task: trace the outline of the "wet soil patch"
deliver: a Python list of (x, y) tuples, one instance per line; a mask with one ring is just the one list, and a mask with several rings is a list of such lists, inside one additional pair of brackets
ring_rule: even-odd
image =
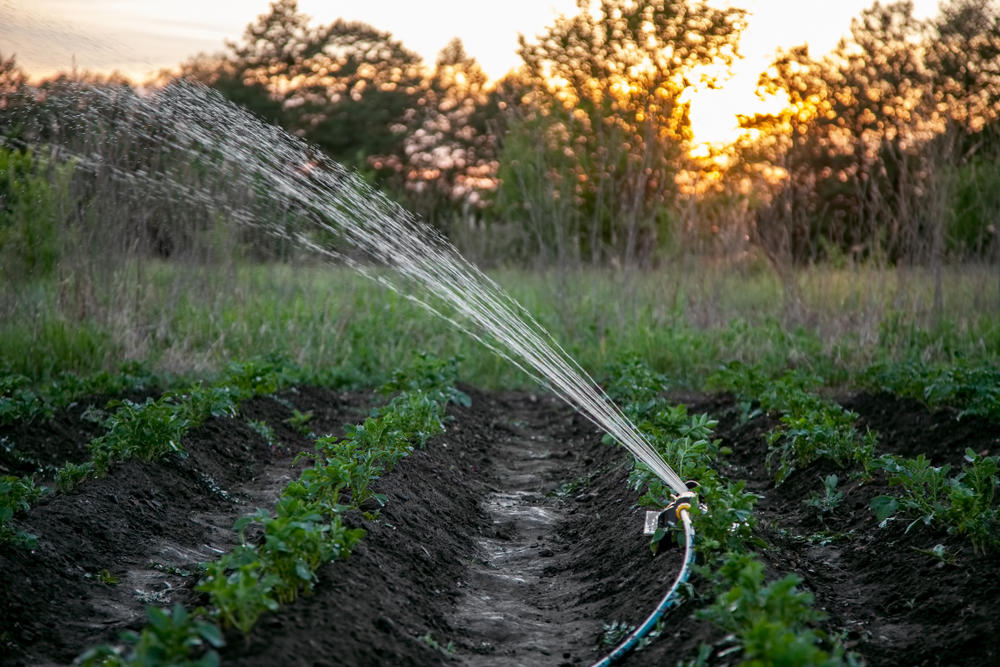
[[(190, 589), (199, 564), (234, 546), (233, 520), (261, 506), (271, 506), (279, 490), (293, 477), (292, 460), (297, 452), (312, 446), (309, 440), (286, 422), (294, 409), (315, 414), (309, 425), (321, 432), (339, 432), (342, 423), (354, 423), (365, 415), (372, 398), (363, 394), (345, 394), (323, 389), (302, 389), (247, 402), (237, 418), (211, 419), (183, 439), (185, 454), (154, 463), (130, 462), (114, 467), (106, 477), (86, 481), (71, 493), (53, 493), (16, 520), (16, 528), (38, 536), (38, 547), (33, 550), (0, 544), (0, 629), (0, 664), (68, 663), (90, 644), (114, 640), (121, 629), (142, 624), (145, 604), (168, 605), (193, 601)], [(273, 428), (279, 445), (270, 444), (246, 422), (263, 420)]]

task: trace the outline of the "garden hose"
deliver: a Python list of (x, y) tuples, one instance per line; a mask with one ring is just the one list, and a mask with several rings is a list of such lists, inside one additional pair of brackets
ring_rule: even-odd
[(637, 629), (632, 632), (629, 636), (610, 653), (598, 662), (594, 663), (593, 667), (606, 667), (620, 659), (637, 646), (640, 641), (655, 627), (666, 610), (676, 602), (676, 594), (680, 585), (687, 580), (694, 555), (693, 546), (695, 534), (689, 512), (691, 507), (691, 503), (696, 501), (693, 493), (685, 493), (676, 497), (670, 505), (658, 514), (673, 513), (682, 524), (685, 537), (685, 549), (681, 569), (670, 588), (654, 610)]

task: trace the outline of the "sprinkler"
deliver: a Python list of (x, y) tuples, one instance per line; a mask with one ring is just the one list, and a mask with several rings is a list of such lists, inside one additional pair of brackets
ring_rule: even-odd
[[(690, 509), (697, 502), (697, 494), (691, 490), (673, 495), (671, 502), (661, 510), (647, 511), (644, 524), (644, 535), (653, 535), (666, 523), (668, 527), (674, 527), (679, 522), (683, 527), (685, 538), (685, 547), (682, 566), (672, 585), (657, 606), (641, 625), (610, 653), (592, 667), (606, 667), (623, 657), (637, 645), (656, 625), (667, 609), (675, 603), (675, 596), (680, 584), (687, 580), (693, 556), (694, 531), (690, 516)], [(704, 511), (706, 506), (699, 504), (699, 508)]]

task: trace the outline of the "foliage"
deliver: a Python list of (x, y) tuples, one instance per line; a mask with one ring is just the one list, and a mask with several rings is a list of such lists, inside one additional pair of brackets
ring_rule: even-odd
[(181, 604), (176, 604), (170, 612), (156, 607), (147, 607), (147, 625), (140, 633), (128, 632), (122, 633), (122, 640), (131, 645), (130, 651), (123, 655), (106, 645), (95, 647), (82, 654), (75, 663), (88, 667), (134, 667), (152, 665), (175, 665), (179, 667), (213, 667), (219, 664), (219, 658), (214, 649), (224, 647), (224, 641), (217, 626), (200, 618), (200, 609), (190, 614)]
[(994, 364), (961, 362), (954, 364), (933, 364), (912, 360), (895, 363), (882, 363), (871, 366), (862, 376), (862, 381), (872, 389), (888, 392), (920, 401), (931, 408), (950, 406), (960, 409), (959, 418), (969, 415), (984, 417), (995, 420), (1000, 419), (1000, 370)]
[(103, 473), (114, 463), (137, 458), (148, 460), (158, 460), (169, 452), (181, 453), (180, 437), (193, 425), (181, 406), (172, 401), (148, 399), (141, 404), (125, 399), (105, 425), (108, 432), (96, 438), (89, 444), (96, 471)]
[(845, 659), (840, 648), (832, 655), (818, 647), (826, 639), (825, 635), (810, 627), (824, 616), (813, 607), (813, 596), (797, 588), (803, 582), (798, 575), (790, 574), (765, 586), (762, 563), (750, 554), (728, 554), (719, 570), (719, 585), (722, 589), (713, 604), (696, 613), (699, 618), (713, 622), (724, 630), (737, 636), (742, 646), (744, 665), (841, 665)]
[[(348, 430), (343, 440), (326, 436), (317, 438), (315, 465), (302, 471), (298, 479), (285, 487), (272, 513), (263, 509), (238, 520), (233, 528), (240, 533), (241, 546), (206, 566), (196, 589), (209, 595), (212, 616), (246, 634), (251, 630), (260, 615), (296, 598), (301, 592), (310, 593), (317, 580), (316, 571), (324, 564), (338, 558), (346, 558), (365, 532), (345, 527), (340, 514), (349, 507), (355, 508), (372, 496), (367, 490), (374, 478), (412, 450), (412, 442), (420, 443), (442, 428), (446, 397), (464, 397), (447, 385), (454, 382), (458, 360), (439, 361), (421, 354), (412, 368), (397, 373), (391, 382), (406, 389), (364, 423)], [(105, 664), (98, 661), (114, 659), (118, 654), (107, 647), (96, 647), (81, 657), (85, 664)], [(239, 376), (255, 378), (246, 391), (264, 391), (272, 386), (259, 383), (259, 375), (243, 372)], [(125, 638), (139, 651), (146, 633), (153, 630), (147, 626), (142, 635)], [(340, 504), (340, 493), (345, 489), (351, 492), (351, 506)], [(201, 660), (214, 661), (218, 658), (210, 650)], [(256, 545), (250, 535), (262, 536)], [(206, 612), (199, 610), (192, 616), (204, 616)], [(198, 628), (215, 626), (206, 623)]]
[[(875, 3), (852, 21), (851, 32), (828, 57), (813, 57), (805, 45), (780, 52), (760, 80), (762, 93), (786, 95), (790, 103), (781, 112), (743, 119), (758, 139), (744, 144), (744, 167), (757, 173), (761, 186), (773, 193), (756, 217), (756, 238), (776, 262), (848, 259), (940, 263), (949, 246), (960, 257), (991, 255), (997, 235), (985, 224), (997, 206), (992, 194), (975, 194), (975, 183), (988, 184), (995, 174), (998, 154), (992, 138), (1000, 111), (1000, 70), (1000, 13), (995, 3), (955, 0), (942, 4), (940, 16), (918, 20), (912, 2)], [(780, 165), (787, 176), (768, 182), (767, 169)]]
[[(763, 565), (748, 549), (759, 539), (754, 536), (756, 522), (752, 511), (756, 496), (744, 490), (744, 482), (724, 481), (711, 466), (719, 451), (718, 442), (710, 439), (715, 422), (706, 415), (688, 416), (685, 405), (670, 406), (662, 396), (664, 379), (635, 358), (627, 358), (612, 368), (615, 374), (608, 384), (614, 397), (636, 399), (623, 407), (668, 463), (682, 476), (698, 479), (698, 500), (690, 510), (697, 535), (695, 547), (704, 562), (699, 568), (715, 589), (715, 602), (696, 613), (699, 618), (712, 622), (737, 639), (746, 664), (831, 665), (850, 664), (855, 659), (836, 641), (811, 627), (824, 616), (812, 607), (812, 595), (797, 589), (802, 580), (794, 573), (764, 585)], [(645, 491), (639, 503), (661, 509), (670, 501), (670, 490), (644, 466), (637, 462), (629, 479), (634, 488)], [(731, 366), (722, 375), (733, 379), (733, 372), (749, 384), (765, 385), (759, 372), (738, 372)], [(832, 653), (819, 647), (832, 643)], [(705, 647), (701, 656), (706, 657), (711, 651)]]
[(0, 481), (0, 542), (9, 542), (28, 547), (33, 547), (37, 540), (35, 536), (25, 532), (14, 529), (11, 524), (15, 513), (25, 511), (48, 490), (44, 487), (37, 486), (31, 478), (19, 478), (15, 476), (1, 476)]
[(877, 438), (873, 432), (859, 433), (854, 425), (857, 415), (809, 391), (821, 383), (821, 379), (792, 369), (777, 377), (771, 377), (760, 368), (733, 361), (717, 370), (709, 379), (709, 387), (732, 392), (745, 401), (758, 402), (763, 410), (779, 416), (779, 425), (766, 435), (769, 451), (766, 461), (769, 468), (774, 470), (777, 483), (784, 481), (794, 470), (804, 467), (821, 458), (826, 458), (841, 466), (857, 461), (867, 472), (872, 464)]
[(844, 496), (843, 491), (838, 490), (837, 487), (839, 480), (838, 476), (834, 474), (830, 474), (823, 479), (823, 496), (816, 495), (807, 500), (805, 503), (808, 507), (815, 509), (821, 515), (832, 513), (841, 503)]
[[(156, 461), (169, 454), (185, 455), (180, 439), (191, 429), (198, 426), (210, 417), (233, 417), (240, 402), (256, 396), (276, 392), (305, 375), (294, 366), (273, 358), (252, 360), (241, 364), (232, 364), (216, 383), (208, 386), (198, 383), (183, 390), (164, 393), (159, 399), (147, 398), (142, 404), (126, 399), (109, 403), (115, 411), (102, 421), (106, 432), (87, 443), (92, 457), (83, 463), (68, 462), (55, 471), (55, 481), (60, 490), (70, 490), (89, 477), (104, 475), (112, 465), (133, 459)], [(67, 375), (46, 394), (19, 395), (24, 381), (17, 377), (7, 376), (5, 393), (15, 392), (15, 400), (20, 400), (21, 410), (35, 410), (33, 406), (58, 404), (83, 389), (123, 387), (145, 380), (137, 368), (128, 367), (116, 380), (101, 374), (87, 381), (67, 380)], [(10, 502), (10, 512), (0, 512), (0, 542), (14, 536), (8, 527), (14, 512), (28, 509), (37, 496), (20, 494), (18, 502)], [(31, 486), (31, 478), (23, 478), (17, 484)]]
[(304, 413), (294, 408), (292, 416), (285, 420), (290, 426), (303, 435), (309, 435), (311, 431), (308, 423), (314, 416), (312, 411), (308, 411)]
[(54, 379), (37, 387), (32, 387), (29, 377), (18, 374), (0, 376), (0, 424), (10, 424), (18, 422), (29, 422), (51, 418), (56, 410), (64, 409), (79, 399), (88, 396), (114, 395), (132, 391), (147, 391), (170, 382), (167, 377), (153, 373), (147, 365), (137, 362), (125, 362), (115, 374), (103, 371), (87, 376), (82, 376), (69, 372), (62, 372)]
[(731, 64), (744, 22), (744, 12), (680, 0), (646, 0), (639, 2), (604, 0), (597, 3), (581, 2), (575, 15), (558, 17), (533, 43), (521, 36), (519, 50), (532, 91), (531, 106), (522, 112), (523, 120), (512, 126), (501, 160), (501, 193), (511, 202), (522, 202), (520, 212), (512, 207), (510, 213), (530, 218), (549, 205), (546, 197), (559, 197), (563, 206), (580, 215), (560, 224), (568, 248), (558, 260), (602, 263), (612, 259), (627, 267), (648, 260), (664, 234), (662, 213), (677, 195), (675, 179), (691, 136), (688, 105), (682, 96), (690, 86), (714, 86), (706, 66)]
[(628, 637), (637, 627), (620, 620), (616, 620), (609, 623), (605, 622), (603, 625), (603, 631), (601, 637), (601, 645), (607, 649), (613, 649)]
[(956, 474), (950, 477), (951, 465), (933, 466), (924, 455), (910, 458), (887, 455), (881, 457), (880, 464), (886, 471), (891, 486), (901, 486), (902, 496), (878, 496), (872, 500), (871, 507), (878, 521), (883, 522), (898, 513), (915, 518), (908, 528), (919, 522), (926, 524), (937, 523), (947, 527), (949, 532), (968, 536), (977, 549), (1000, 549), (1000, 456), (982, 456), (968, 448), (965, 454), (963, 468)]
[(6, 280), (18, 281), (28, 277), (52, 275), (59, 261), (63, 241), (58, 208), (66, 196), (66, 189), (72, 167), (68, 165), (48, 165), (46, 160), (29, 150), (11, 150), (0, 146), (0, 256)]

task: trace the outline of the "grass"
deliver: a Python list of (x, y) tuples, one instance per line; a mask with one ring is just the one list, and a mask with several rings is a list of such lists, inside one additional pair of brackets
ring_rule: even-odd
[[(873, 363), (909, 359), (949, 363), (957, 358), (973, 361), (1000, 357), (1000, 316), (983, 304), (995, 298), (979, 267), (955, 268), (946, 283), (943, 312), (929, 312), (932, 276), (910, 272), (814, 268), (799, 275), (792, 300), (769, 270), (687, 259), (658, 271), (631, 274), (600, 270), (533, 272), (501, 269), (492, 276), (526, 306), (582, 366), (595, 374), (624, 354), (636, 354), (670, 377), (673, 385), (698, 388), (723, 361), (737, 360), (776, 369), (795, 366), (819, 375), (828, 384), (845, 384)], [(244, 264), (194, 265), (158, 261), (134, 262), (89, 280), (85, 289), (69, 285), (77, 276), (56, 276), (3, 290), (0, 368), (41, 383), (67, 370), (84, 374), (116, 368), (123, 360), (141, 360), (161, 372), (200, 376), (216, 373), (229, 361), (277, 353), (307, 368), (351, 367), (359, 384), (376, 385), (420, 349), (439, 356), (462, 356), (463, 379), (486, 388), (530, 386), (530, 379), (474, 342), (405, 299), (345, 269), (321, 265)]]

